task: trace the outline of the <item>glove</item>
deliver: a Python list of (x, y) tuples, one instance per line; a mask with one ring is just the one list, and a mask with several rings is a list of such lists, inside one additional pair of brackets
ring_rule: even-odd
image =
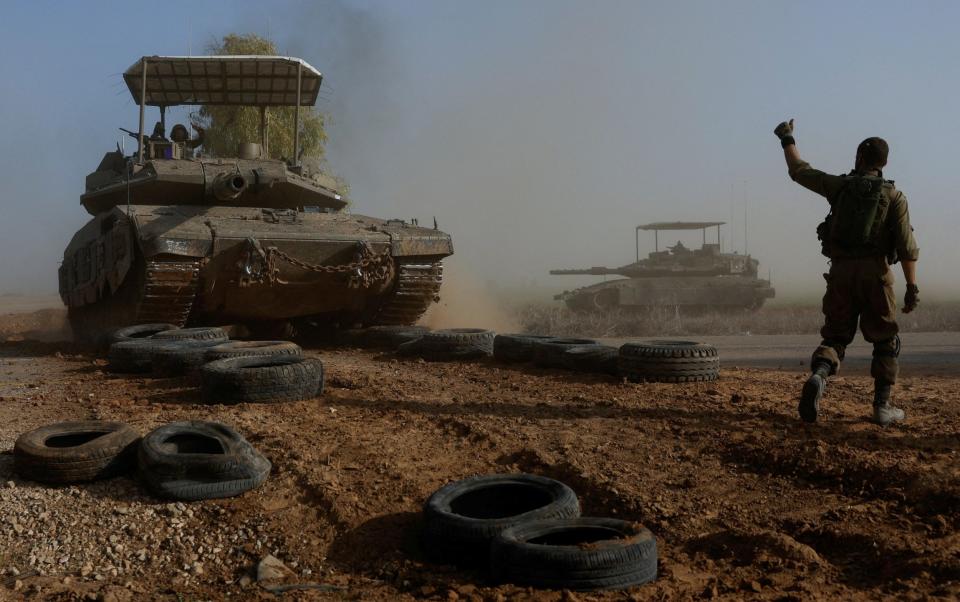
[(785, 147), (795, 143), (793, 136), (793, 127), (794, 121), (792, 118), (789, 122), (783, 121), (775, 128), (774, 133), (780, 140), (783, 147)]
[(904, 302), (903, 313), (909, 313), (916, 309), (919, 303), (919, 290), (917, 284), (908, 284), (904, 298)]

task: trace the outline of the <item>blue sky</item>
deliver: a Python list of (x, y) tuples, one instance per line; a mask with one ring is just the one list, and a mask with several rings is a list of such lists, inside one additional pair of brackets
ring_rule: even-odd
[(563, 289), (574, 283), (545, 274), (551, 268), (627, 263), (632, 253), (634, 224), (677, 219), (732, 219), (723, 244), (742, 250), (744, 202), (748, 206), (749, 250), (769, 269), (782, 297), (817, 299), (826, 262), (819, 255), (814, 229), (827, 210), (824, 202), (787, 180), (773, 128), (780, 119), (795, 117), (801, 155), (825, 171), (849, 170), (857, 143), (866, 136), (883, 135), (892, 145), (887, 174), (906, 192), (921, 249), (920, 284), (935, 297), (956, 294), (954, 234), (959, 230), (953, 154), (960, 43), (955, 36), (960, 4), (949, 2), (820, 2), (730, 1), (592, 2), (486, 0), (471, 2), (8, 2), (0, 26), (0, 121), (7, 132), (0, 153), (0, 252), (4, 258), (0, 290), (55, 291), (57, 264), (71, 233), (88, 218), (78, 203), (84, 177), (120, 137), (117, 127), (134, 127), (138, 116), (119, 74), (142, 54), (201, 54), (206, 43), (229, 32), (270, 33), (284, 52), (303, 57), (326, 74), (325, 89), (318, 108), (331, 116), (329, 154), (332, 168), (351, 182), (355, 212), (385, 217), (436, 219), (455, 236), (457, 255), (451, 265), (481, 282)]

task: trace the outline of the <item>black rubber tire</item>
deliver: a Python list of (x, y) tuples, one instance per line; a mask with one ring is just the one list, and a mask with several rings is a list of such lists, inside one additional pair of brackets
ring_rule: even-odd
[(533, 362), (537, 367), (552, 368), (565, 368), (564, 354), (566, 350), (575, 347), (579, 347), (593, 345), (597, 345), (596, 341), (591, 339), (575, 338), (556, 338), (552, 340), (537, 342), (534, 346), (532, 357)]
[(499, 334), (494, 338), (493, 355), (497, 360), (510, 363), (519, 362), (528, 362), (532, 360), (535, 347), (537, 343), (548, 342), (556, 339), (557, 337), (542, 335), (520, 334)]
[(161, 332), (157, 333), (154, 338), (160, 340), (200, 340), (214, 342), (225, 342), (229, 340), (227, 332), (221, 328), (217, 327), (198, 327), (196, 328), (186, 328)]
[(379, 325), (367, 328), (363, 340), (364, 346), (376, 348), (391, 349), (395, 349), (400, 345), (408, 342), (418, 340), (431, 330), (423, 326), (409, 326)]
[(276, 340), (270, 341), (230, 341), (226, 343), (221, 343), (207, 348), (205, 358), (208, 362), (237, 357), (271, 357), (275, 356), (296, 357), (302, 357), (302, 348), (293, 342)]
[(125, 340), (135, 340), (149, 338), (160, 332), (172, 330), (177, 330), (179, 327), (173, 324), (163, 323), (152, 323), (150, 324), (142, 324), (124, 327), (113, 331), (108, 337), (108, 345)]
[(598, 374), (605, 374), (615, 376), (619, 374), (618, 359), (620, 350), (616, 347), (601, 345), (586, 345), (584, 346), (576, 346), (568, 348), (564, 351), (561, 359), (565, 368), (574, 371)]
[(616, 519), (585, 517), (581, 518), (538, 520), (523, 523), (505, 530), (495, 537), (491, 546), (491, 568), (495, 581), (545, 589), (582, 591), (602, 589), (619, 589), (643, 584), (655, 580), (657, 575), (657, 549), (656, 540), (650, 531), (638, 524)]
[(271, 463), (237, 432), (228, 426), (216, 422), (186, 421), (172, 423), (159, 427), (144, 437), (138, 451), (138, 465), (140, 477), (152, 493), (163, 498), (187, 501), (235, 496), (257, 487), (265, 481), (271, 471)]
[(646, 343), (629, 343), (622, 345), (619, 352), (618, 367), (621, 375), (633, 382), (696, 382), (717, 380), (719, 372), (719, 356), (715, 347), (708, 344), (689, 341), (653, 341)]
[(450, 562), (467, 566), (485, 565), (489, 558), (489, 548), (491, 539), (506, 528), (535, 519), (575, 517), (580, 515), (579, 502), (573, 490), (561, 482), (538, 475), (521, 474), (478, 476), (450, 483), (433, 493), (424, 506), (424, 520), (423, 543), (427, 556), (438, 562)]
[(446, 329), (428, 332), (419, 339), (400, 345), (397, 350), (400, 355), (415, 355), (425, 359), (437, 361), (471, 359), (492, 356), (493, 349), (494, 332), (482, 329)]
[(153, 375), (161, 377), (172, 377), (184, 375), (197, 370), (207, 362), (206, 356), (208, 352), (216, 343), (206, 340), (177, 340), (154, 350), (150, 355), (150, 362)]
[(178, 341), (161, 340), (154, 337), (144, 339), (135, 339), (117, 342), (111, 345), (108, 354), (108, 370), (112, 372), (129, 373), (145, 373), (151, 371), (151, 360), (152, 354), (161, 349), (179, 345)]
[(294, 401), (315, 398), (322, 394), (324, 383), (323, 365), (320, 360), (289, 356), (274, 356), (270, 357), (244, 357), (223, 359), (208, 363), (201, 368), (201, 392), (204, 403), (216, 403), (231, 404), (249, 402), (273, 402)]
[(65, 484), (109, 478), (130, 471), (135, 463), (135, 455), (139, 434), (126, 424), (116, 422), (96, 421), (82, 421), (51, 424), (20, 435), (14, 444), (14, 470), (25, 479), (54, 484)]

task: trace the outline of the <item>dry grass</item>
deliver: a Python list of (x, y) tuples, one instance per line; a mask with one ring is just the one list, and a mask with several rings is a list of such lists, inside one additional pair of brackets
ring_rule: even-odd
[[(715, 312), (688, 314), (673, 308), (657, 308), (642, 312), (626, 311), (615, 311), (599, 314), (574, 313), (565, 307), (552, 304), (529, 304), (518, 310), (524, 331), (541, 334), (571, 336), (614, 337), (700, 335), (773, 334), (811, 334), (818, 333), (823, 321), (819, 306), (771, 306), (752, 312)], [(960, 304), (925, 306), (910, 315), (898, 313), (898, 321), (903, 332), (929, 332), (960, 331)]]

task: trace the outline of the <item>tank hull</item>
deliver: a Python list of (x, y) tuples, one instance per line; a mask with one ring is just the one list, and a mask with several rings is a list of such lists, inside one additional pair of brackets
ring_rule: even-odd
[(303, 319), (332, 323), (413, 324), (437, 297), (442, 279), (442, 259), (454, 252), (449, 234), (404, 223), (342, 213), (306, 212), (294, 209), (193, 206), (132, 205), (114, 207), (97, 215), (76, 234), (65, 252), (60, 274), (60, 291), (78, 338), (90, 339), (115, 326), (145, 322), (169, 322), (181, 325), (259, 323)]
[(630, 278), (607, 281), (565, 293), (559, 297), (573, 310), (585, 312), (599, 312), (617, 309), (639, 310), (657, 307), (728, 310), (755, 310), (762, 306), (765, 300), (776, 295), (768, 280), (744, 276), (716, 276), (688, 277), (647, 278)]

